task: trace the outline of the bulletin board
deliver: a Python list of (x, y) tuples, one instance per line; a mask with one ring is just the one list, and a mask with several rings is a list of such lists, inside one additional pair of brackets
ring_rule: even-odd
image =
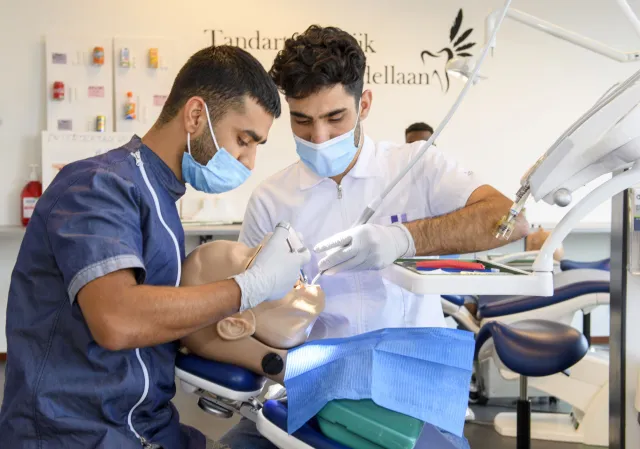
[(54, 131), (88, 132), (95, 131), (98, 118), (100, 115), (104, 131), (113, 131), (113, 83), (112, 38), (96, 36), (80, 37), (48, 36), (45, 41), (46, 77), (47, 130)]
[[(176, 76), (181, 68), (191, 55), (208, 44), (206, 36), (200, 35), (192, 38), (170, 39), (158, 37), (114, 37), (113, 42), (115, 130), (119, 132), (131, 132), (141, 135), (147, 132), (159, 116)], [(126, 111), (128, 99), (127, 92), (132, 92), (132, 97), (135, 104), (135, 117), (127, 117)]]
[(101, 154), (126, 144), (132, 138), (132, 133), (106, 132), (102, 133), (92, 132), (59, 132), (43, 131), (41, 136), (42, 148), (42, 180), (43, 188), (45, 190), (65, 164)]

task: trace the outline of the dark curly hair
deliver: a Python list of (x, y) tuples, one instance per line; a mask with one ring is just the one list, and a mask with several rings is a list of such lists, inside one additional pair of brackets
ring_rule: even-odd
[(253, 98), (268, 113), (276, 118), (281, 114), (280, 99), (277, 88), (260, 62), (245, 50), (232, 46), (211, 46), (194, 53), (181, 69), (175, 79), (172, 88), (159, 117), (158, 124), (162, 125), (172, 120), (191, 97), (200, 95), (207, 104), (211, 113), (211, 118), (214, 123), (218, 120), (231, 108), (241, 109), (245, 95)]
[(342, 84), (349, 93), (354, 96), (357, 103), (362, 95), (366, 62), (366, 57), (355, 38), (347, 32), (335, 27), (323, 27), (316, 25), (312, 25), (303, 34), (294, 34), (291, 38), (286, 40), (284, 49), (279, 52), (269, 73), (275, 83), (285, 96), (292, 98), (304, 98), (326, 87)]

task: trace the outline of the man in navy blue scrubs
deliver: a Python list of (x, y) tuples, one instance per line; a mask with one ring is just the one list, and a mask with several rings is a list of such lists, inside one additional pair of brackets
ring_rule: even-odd
[(206, 48), (194, 54), (180, 71), (157, 123), (142, 139), (136, 136), (127, 144), (106, 154), (67, 165), (43, 194), (28, 227), (11, 280), (7, 314), (8, 359), (4, 400), (0, 414), (0, 447), (32, 449), (125, 449), (132, 448), (205, 449), (205, 437), (198, 431), (180, 424), (178, 413), (170, 401), (175, 394), (174, 371), (178, 339), (221, 319), (285, 293), (298, 279), (300, 267), (309, 260), (308, 252), (290, 253), (285, 234), (279, 227), (259, 254), (252, 268), (230, 280), (194, 287), (179, 287), (184, 250), (184, 235), (175, 203), (185, 192), (185, 182), (206, 193), (223, 193), (244, 183), (253, 168), (257, 146), (263, 143), (281, 107), (276, 87), (258, 61), (240, 48), (222, 46)]

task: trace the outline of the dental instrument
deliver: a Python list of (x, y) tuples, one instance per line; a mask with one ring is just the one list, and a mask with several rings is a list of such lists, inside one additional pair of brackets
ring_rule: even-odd
[[(297, 252), (305, 249), (304, 245), (296, 232), (289, 223), (284, 222), (280, 222), (275, 226), (283, 228), (287, 230), (289, 234), (288, 238), (286, 240), (290, 250), (290, 252)], [(300, 268), (300, 279), (303, 283), (308, 284), (308, 279), (302, 268)]]

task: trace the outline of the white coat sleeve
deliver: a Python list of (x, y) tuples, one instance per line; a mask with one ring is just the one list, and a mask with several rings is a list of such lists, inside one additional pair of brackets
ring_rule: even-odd
[(425, 157), (426, 189), (427, 200), (431, 213), (435, 216), (447, 214), (464, 207), (472, 193), (479, 187), (485, 184), (471, 171), (462, 166), (452, 157), (436, 147), (431, 147), (428, 153), (429, 157)]
[(266, 234), (274, 231), (274, 227), (267, 208), (258, 194), (255, 191), (251, 196), (246, 209), (239, 237), (239, 241), (250, 247), (255, 247), (261, 243)]

